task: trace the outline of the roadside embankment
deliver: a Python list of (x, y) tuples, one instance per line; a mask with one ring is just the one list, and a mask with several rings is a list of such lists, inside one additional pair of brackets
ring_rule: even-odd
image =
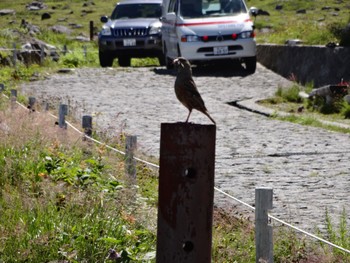
[(257, 46), (257, 58), (260, 63), (271, 70), (287, 78), (292, 76), (296, 78), (297, 81), (303, 84), (313, 82), (315, 87), (318, 87), (330, 84), (337, 84), (343, 79), (346, 81), (350, 81), (350, 47), (340, 47), (330, 48), (323, 46), (295, 46), (266, 44), (261, 44)]

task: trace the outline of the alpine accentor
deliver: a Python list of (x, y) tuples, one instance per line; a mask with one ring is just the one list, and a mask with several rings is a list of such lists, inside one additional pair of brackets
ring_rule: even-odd
[(192, 77), (192, 73), (191, 66), (188, 60), (182, 57), (180, 57), (173, 60), (174, 67), (176, 68), (178, 72), (177, 77), (175, 81), (175, 92), (178, 99), (189, 111), (188, 118), (187, 116), (186, 122), (188, 122), (191, 113), (193, 109), (195, 109), (201, 112), (207, 116), (215, 125), (217, 123), (213, 119), (209, 114), (204, 102), (199, 93), (195, 83)]

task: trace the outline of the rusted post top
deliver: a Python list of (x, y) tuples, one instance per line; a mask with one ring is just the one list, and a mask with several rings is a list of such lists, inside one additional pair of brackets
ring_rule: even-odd
[(213, 125), (202, 125), (187, 123), (163, 123), (161, 126), (159, 190), (158, 227), (157, 240), (157, 250), (156, 263), (207, 263), (211, 262), (212, 221), (213, 211), (214, 181), (215, 153), (215, 145), (216, 127)]

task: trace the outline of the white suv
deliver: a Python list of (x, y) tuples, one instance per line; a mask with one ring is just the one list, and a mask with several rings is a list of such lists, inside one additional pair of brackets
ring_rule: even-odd
[[(256, 69), (256, 46), (254, 26), (244, 0), (163, 0), (163, 5), (161, 21), (162, 21), (162, 34), (163, 50), (166, 66), (171, 69), (173, 59), (180, 56), (184, 57), (194, 63), (203, 61), (229, 59), (234, 59), (239, 60), (245, 64), (246, 70), (250, 73), (254, 73)], [(251, 8), (251, 14), (256, 15), (257, 9)]]

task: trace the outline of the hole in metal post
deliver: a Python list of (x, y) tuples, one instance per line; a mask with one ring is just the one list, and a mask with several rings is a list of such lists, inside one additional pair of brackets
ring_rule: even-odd
[(193, 168), (188, 168), (186, 169), (185, 169), (184, 173), (184, 177), (191, 178), (191, 179), (196, 177), (196, 170)]
[(190, 252), (194, 249), (194, 245), (191, 241), (187, 241), (183, 243), (183, 250), (188, 253), (189, 252)]

